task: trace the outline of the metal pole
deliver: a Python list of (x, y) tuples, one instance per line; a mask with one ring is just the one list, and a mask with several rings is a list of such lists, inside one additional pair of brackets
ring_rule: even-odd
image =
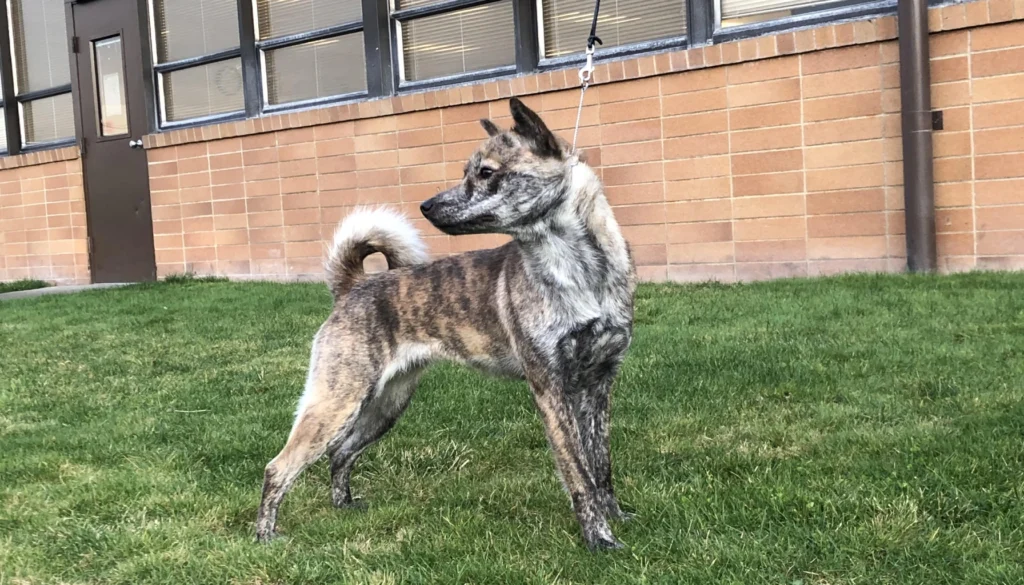
[(902, 113), (902, 135), (907, 256), (908, 268), (911, 272), (934, 272), (937, 266), (936, 251), (932, 134), (928, 32), (927, 0), (898, 0), (899, 46)]

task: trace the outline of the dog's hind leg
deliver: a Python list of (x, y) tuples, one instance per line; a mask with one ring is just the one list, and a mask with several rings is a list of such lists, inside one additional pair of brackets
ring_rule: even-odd
[(549, 442), (553, 451), (556, 463), (564, 484), (571, 497), (573, 507), (580, 525), (583, 537), (588, 547), (592, 549), (613, 549), (623, 547), (611, 531), (591, 472), (588, 458), (584, 450), (579, 431), (570, 402), (561, 388), (543, 387), (531, 384), (535, 402), (541, 415)]
[[(256, 524), (256, 534), (259, 541), (265, 542), (273, 538), (278, 509), (282, 500), (300, 473), (324, 454), (330, 443), (347, 434), (367, 394), (372, 391), (373, 383), (354, 384), (349, 383), (347, 388), (333, 389), (327, 393), (323, 387), (315, 388), (313, 397), (302, 406), (284, 449), (266, 466), (262, 497)], [(319, 381), (313, 381), (320, 387)]]
[(350, 433), (331, 450), (332, 499), (334, 506), (341, 508), (355, 506), (350, 489), (350, 475), (356, 461), (365, 450), (389, 431), (407, 407), (418, 383), (419, 371), (404, 374), (387, 381), (374, 397), (372, 401), (361, 409), (351, 427)]

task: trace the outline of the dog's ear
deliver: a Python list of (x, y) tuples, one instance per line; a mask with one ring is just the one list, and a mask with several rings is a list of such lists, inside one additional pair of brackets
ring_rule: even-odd
[(547, 127), (540, 117), (517, 98), (510, 98), (510, 108), (514, 122), (512, 132), (524, 138), (531, 143), (534, 153), (542, 157), (561, 158), (563, 153), (558, 140), (555, 136)]
[(480, 123), (490, 137), (493, 137), (497, 135), (503, 133), (501, 129), (489, 119), (481, 119)]

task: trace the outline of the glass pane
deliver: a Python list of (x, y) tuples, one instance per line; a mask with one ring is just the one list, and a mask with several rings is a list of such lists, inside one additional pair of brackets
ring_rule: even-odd
[[(8, 147), (7, 140), (6, 132), (0, 127), (0, 151), (6, 152)], [(0, 107), (0, 121), (4, 121), (4, 115), (5, 111), (4, 108)]]
[(158, 61), (162, 63), (215, 53), (222, 50), (239, 47), (239, 27), (237, 11), (237, 0), (153, 0), (154, 20), (158, 50)]
[(329, 39), (268, 51), (266, 57), (268, 100), (270, 104), (278, 104), (364, 91), (367, 83), (362, 32)]
[(11, 0), (10, 9), (17, 77), (16, 89), (19, 94), (60, 86), (70, 83), (69, 57), (64, 14), (64, 0)]
[(439, 15), (421, 18), (402, 23), (402, 39), (404, 63), (404, 75), (406, 80), (422, 80), (514, 64), (515, 56), (513, 9), (511, 0), (464, 9)]
[(165, 100), (164, 104), (166, 121), (179, 121), (244, 110), (242, 83), (241, 60), (236, 58), (168, 73), (162, 76)]
[(735, 26), (757, 22), (779, 19), (823, 10), (832, 9), (863, 2), (863, 0), (840, 0), (836, 1), (808, 0), (720, 0), (721, 22), (723, 27)]
[(50, 142), (62, 139), (73, 138), (75, 134), (72, 100), (71, 94), (67, 93), (52, 97), (37, 99), (23, 104), (24, 144), (29, 145)]
[(122, 45), (120, 36), (93, 42), (94, 75), (98, 96), (97, 104), (101, 136), (109, 136), (128, 133), (126, 99), (123, 75)]
[(361, 0), (257, 0), (257, 4), (260, 38), (264, 39), (321, 29), (362, 20)]
[[(686, 34), (686, 0), (618, 0), (602, 3), (597, 29), (597, 34), (604, 43), (598, 47), (609, 47), (682, 36)], [(549, 58), (584, 51), (593, 17), (594, 0), (542, 0), (542, 9), (544, 56)]]

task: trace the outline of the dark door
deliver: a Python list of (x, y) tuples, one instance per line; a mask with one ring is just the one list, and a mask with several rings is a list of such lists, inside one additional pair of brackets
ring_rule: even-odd
[(148, 130), (139, 8), (139, 0), (81, 0), (70, 5), (73, 61), (75, 65), (85, 188), (90, 246), (90, 265), (93, 282), (132, 282), (153, 280), (156, 276), (147, 159), (140, 140)]

